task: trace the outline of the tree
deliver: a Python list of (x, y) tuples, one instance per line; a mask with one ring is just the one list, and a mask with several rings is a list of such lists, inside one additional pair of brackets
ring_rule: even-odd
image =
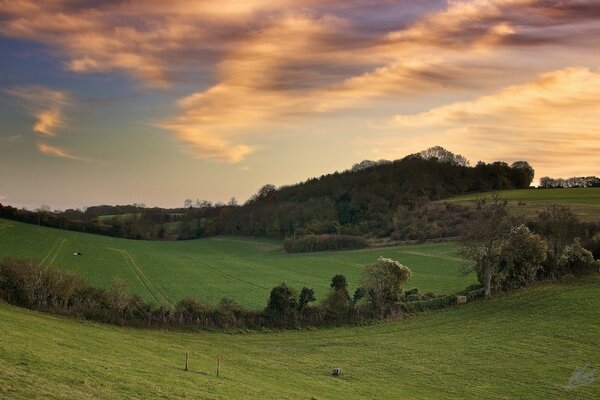
[(512, 228), (501, 251), (501, 259), (497, 274), (494, 278), (494, 284), (505, 289), (523, 287), (529, 285), (535, 281), (538, 271), (542, 268), (547, 256), (548, 247), (545, 241), (537, 234), (533, 233), (524, 225)]
[(341, 274), (336, 274), (332, 279), (330, 285), (330, 287), (334, 290), (342, 290), (346, 289), (347, 291), (347, 281), (345, 276)]
[(440, 146), (434, 146), (422, 151), (419, 154), (425, 159), (430, 160), (434, 160), (460, 166), (468, 166), (469, 162), (463, 155), (455, 154)]
[(375, 309), (382, 310), (386, 305), (390, 305), (399, 301), (402, 295), (404, 285), (412, 275), (412, 273), (409, 268), (394, 260), (388, 258), (380, 257), (375, 263), (366, 267), (362, 285), (366, 290)]
[(191, 208), (193, 204), (193, 200), (191, 199), (188, 199), (184, 200), (184, 208), (188, 209)]
[(565, 247), (577, 236), (578, 219), (568, 206), (555, 204), (549, 206), (544, 210), (538, 214), (536, 225), (537, 230), (547, 240), (550, 245), (550, 250), (556, 259)]
[(348, 291), (346, 278), (343, 274), (338, 274), (333, 277), (330, 285), (331, 289), (330, 292), (324, 302), (324, 306), (331, 316), (337, 319), (345, 318), (350, 310), (352, 302)]
[(477, 208), (477, 217), (471, 224), (468, 235), (463, 239), (462, 248), (463, 255), (474, 263), (473, 267), (479, 280), (484, 286), (485, 297), (490, 299), (491, 293), (493, 276), (497, 273), (502, 254), (503, 246), (509, 229), (506, 209), (507, 203), (506, 199), (501, 198), (498, 194), (494, 194), (489, 200), (484, 198), (477, 200), (476, 204)]
[(298, 308), (298, 302), (295, 291), (289, 287), (284, 283), (281, 284), (273, 288), (271, 291), (266, 310), (266, 312), (272, 316), (281, 320), (288, 320), (295, 319), (296, 315), (296, 311)]
[(308, 305), (311, 302), (315, 301), (316, 299), (313, 289), (305, 287), (303, 287), (300, 293), (298, 301), (298, 311), (302, 312)]
[(515, 161), (511, 166), (513, 173), (513, 180), (517, 188), (525, 188), (529, 187), (534, 178), (535, 172), (531, 165), (526, 161)]

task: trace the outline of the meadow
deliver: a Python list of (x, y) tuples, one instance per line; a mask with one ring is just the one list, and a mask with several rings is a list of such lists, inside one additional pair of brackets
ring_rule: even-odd
[[(89, 398), (283, 399), (600, 399), (600, 381), (592, 379), (579, 386), (565, 387), (576, 368), (587, 367), (588, 372), (600, 365), (598, 346), (600, 295), (600, 277), (559, 284), (546, 284), (504, 294), (489, 301), (479, 301), (401, 320), (369, 326), (259, 333), (220, 333), (164, 331), (124, 328), (62, 318), (0, 304), (0, 398), (58, 399)], [(190, 371), (183, 371), (185, 350), (190, 350)], [(342, 368), (343, 376), (339, 378), (328, 376), (332, 368)], [(216, 377), (216, 358), (222, 356), (221, 377)]]
[[(454, 243), (437, 243), (351, 251), (302, 254), (285, 254), (280, 241), (233, 237), (222, 237), (185, 241), (136, 241), (41, 227), (0, 219), (0, 258), (7, 256), (28, 257), (47, 265), (53, 265), (81, 274), (95, 286), (108, 287), (114, 277), (122, 278), (132, 291), (147, 300), (157, 303), (172, 304), (185, 297), (192, 296), (214, 305), (223, 297), (229, 297), (250, 308), (264, 308), (271, 288), (283, 282), (299, 290), (304, 286), (314, 288), (318, 299), (323, 299), (328, 291), (331, 277), (339, 273), (347, 276), (351, 291), (358, 286), (365, 266), (382, 256), (399, 260), (414, 272), (408, 286), (440, 294), (453, 293), (475, 282), (474, 276), (461, 276), (460, 271), (465, 262), (458, 255), (458, 246)], [(73, 252), (81, 252), (82, 256), (74, 256)]]
[[(500, 191), (496, 192), (502, 197), (508, 200), (509, 209), (515, 214), (530, 217), (535, 216), (538, 211), (551, 204), (562, 204), (570, 207), (577, 216), (583, 220), (588, 221), (595, 221), (600, 219), (600, 188), (573, 188), (569, 189), (525, 189)], [(469, 203), (481, 198), (490, 197), (493, 192), (464, 195), (442, 201), (452, 202)]]

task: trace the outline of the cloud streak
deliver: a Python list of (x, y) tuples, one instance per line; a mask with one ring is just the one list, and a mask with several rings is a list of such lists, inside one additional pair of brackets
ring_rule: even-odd
[(50, 137), (56, 136), (57, 130), (65, 125), (65, 120), (63, 114), (63, 108), (71, 104), (70, 95), (63, 91), (48, 88), (41, 86), (23, 86), (4, 90), (6, 93), (16, 98), (23, 103), (23, 105), (32, 115), (36, 121), (32, 126), (32, 130), (41, 136)]
[(40, 153), (54, 157), (63, 158), (80, 161), (89, 162), (93, 162), (92, 160), (74, 155), (68, 151), (56, 146), (52, 146), (39, 142), (38, 141), (37, 146)]

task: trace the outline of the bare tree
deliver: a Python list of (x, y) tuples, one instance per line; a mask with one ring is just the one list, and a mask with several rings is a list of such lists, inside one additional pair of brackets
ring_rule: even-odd
[(474, 270), (477, 274), (479, 281), (484, 285), (486, 298), (491, 298), (492, 279), (495, 273), (497, 273), (502, 254), (503, 245), (510, 228), (508, 221), (507, 208), (507, 200), (502, 198), (498, 194), (494, 194), (491, 198), (487, 199), (484, 198), (477, 200), (477, 207), (478, 215), (471, 225), (468, 235), (464, 238), (462, 252), (465, 257), (473, 262), (473, 266), (469, 269)]

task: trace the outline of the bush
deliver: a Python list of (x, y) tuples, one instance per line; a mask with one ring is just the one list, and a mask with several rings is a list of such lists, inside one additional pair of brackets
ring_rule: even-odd
[(398, 302), (401, 298), (403, 290), (403, 286), (412, 274), (409, 268), (392, 259), (380, 257), (377, 262), (366, 267), (365, 274), (363, 278), (363, 286), (367, 291), (370, 301), (375, 309), (382, 310), (388, 305)]
[(592, 253), (588, 250), (582, 247), (578, 239), (571, 245), (566, 247), (562, 253), (558, 261), (559, 267), (563, 274), (572, 274), (578, 276), (594, 273), (599, 271), (600, 262), (595, 261)]
[(411, 313), (421, 312), (440, 309), (456, 304), (457, 295), (448, 295), (444, 296), (435, 297), (429, 300), (411, 301), (399, 303), (399, 308), (402, 312)]
[(585, 245), (585, 248), (590, 251), (595, 259), (600, 259), (600, 233), (596, 233), (593, 237), (588, 240)]
[(298, 307), (298, 302), (295, 291), (289, 287), (284, 283), (282, 283), (278, 286), (274, 287), (271, 291), (266, 310), (266, 312), (271, 318), (280, 323), (293, 323), (296, 319)]
[(368, 242), (365, 238), (358, 236), (331, 234), (322, 234), (320, 235), (308, 235), (297, 237), (289, 237), (284, 240), (284, 248), (286, 252), (291, 253), (326, 251), (339, 250), (348, 250), (359, 249), (368, 247)]
[(505, 243), (503, 244), (501, 252), (501, 258), (498, 269), (493, 279), (494, 285), (504, 290), (527, 286), (534, 282), (538, 273), (546, 259), (548, 251), (548, 247), (545, 241), (539, 235), (532, 233), (526, 226), (522, 225), (517, 227), (512, 228)]

